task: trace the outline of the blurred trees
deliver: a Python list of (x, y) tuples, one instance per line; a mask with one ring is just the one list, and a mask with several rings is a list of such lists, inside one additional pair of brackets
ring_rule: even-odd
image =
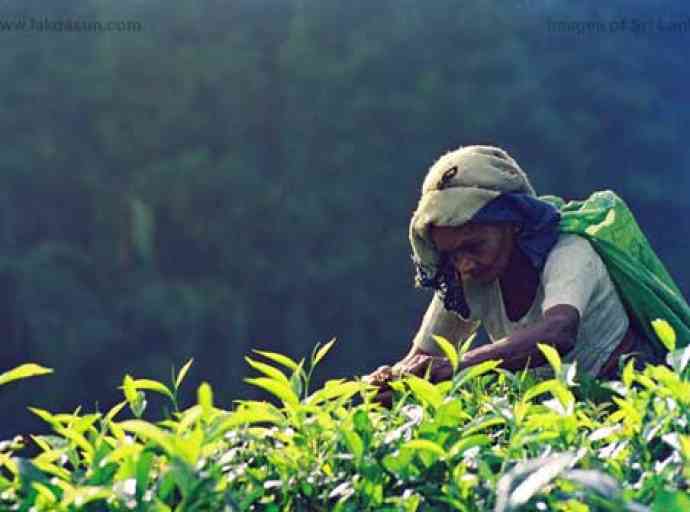
[[(503, 3), (395, 0), (374, 1), (250, 0), (183, 4), (62, 0), (59, 5), (30, 2), (6, 10), (2, 17), (132, 19), (143, 23), (143, 32), (73, 33), (2, 32), (0, 59), (7, 77), (0, 88), (4, 150), (0, 165), (1, 326), (3, 368), (31, 360), (56, 369), (55, 375), (3, 390), (4, 417), (32, 403), (52, 410), (111, 405), (124, 372), (165, 380), (171, 365), (196, 357), (196, 378), (211, 379), (223, 405), (254, 392), (240, 382), (246, 367), (242, 357), (256, 346), (305, 357), (317, 341), (340, 338), (320, 377), (358, 374), (405, 352), (430, 295), (413, 290), (406, 229), (426, 169), (441, 153), (462, 144), (493, 143), (506, 147), (529, 173), (539, 191), (579, 199), (595, 189), (614, 188), (628, 200), (682, 289), (690, 290), (690, 272), (682, 265), (688, 250), (675, 242), (685, 232), (688, 150), (679, 137), (690, 118), (677, 77), (687, 72), (686, 34), (560, 33), (547, 30), (548, 19), (589, 20), (674, 15), (669, 1), (654, 5), (618, 0), (603, 7), (591, 2), (575, 6), (564, 1)], [(3, 424), (4, 435), (36, 426), (25, 413)]]

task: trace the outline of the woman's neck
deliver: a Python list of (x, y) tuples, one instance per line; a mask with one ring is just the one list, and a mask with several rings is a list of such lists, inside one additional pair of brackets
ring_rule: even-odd
[(521, 303), (526, 300), (530, 306), (536, 294), (536, 292), (539, 282), (539, 274), (529, 259), (516, 244), (513, 249), (506, 269), (499, 279), (504, 298), (513, 301)]

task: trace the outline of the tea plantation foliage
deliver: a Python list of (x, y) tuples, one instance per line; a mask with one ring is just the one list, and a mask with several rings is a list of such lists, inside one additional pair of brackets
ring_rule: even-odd
[(653, 245), (686, 294), (690, 291), (690, 249), (678, 241), (690, 230), (688, 203), (690, 151), (684, 137), (690, 115), (686, 77), (690, 69), (687, 33), (579, 33), (554, 31), (549, 20), (683, 19), (687, 14), (677, 0), (542, 1), (488, 2), (484, 0), (246, 0), (191, 2), (123, 0), (2, 1), (1, 22), (28, 19), (132, 20), (143, 25), (140, 32), (1, 32), (0, 61), (8, 78), (0, 88), (3, 145), (0, 172), (0, 357), (7, 369), (31, 360), (59, 370), (53, 376), (10, 387), (0, 403), (0, 438), (39, 428), (36, 417), (15, 414), (31, 395), (34, 406), (59, 410), (113, 402), (123, 374), (158, 376), (192, 356), (205, 371), (191, 374), (182, 396), (198, 387), (202, 373), (220, 397), (260, 397), (241, 380), (248, 374), (241, 356), (258, 346), (299, 359), (319, 340), (340, 339), (338, 358), (326, 360), (316, 378), (362, 373), (406, 351), (430, 296), (414, 290), (407, 229), (425, 170), (439, 154), (460, 144), (491, 143), (506, 147), (529, 173), (537, 190), (578, 200), (598, 189), (613, 188), (629, 203)]
[[(51, 425), (52, 435), (19, 436), (0, 445), (0, 506), (1, 510), (48, 511), (99, 510), (126, 511), (406, 511), (508, 511), (527, 510), (573, 512), (602, 511), (689, 511), (690, 495), (686, 492), (690, 481), (690, 348), (675, 349), (675, 335), (666, 322), (657, 321), (655, 327), (669, 349), (668, 364), (636, 370), (632, 359), (625, 362), (620, 381), (602, 383), (578, 377), (576, 365), (563, 363), (552, 346), (539, 345), (553, 370), (553, 378), (538, 383), (528, 371), (513, 373), (500, 369), (494, 360), (455, 373), (453, 379), (436, 385), (412, 375), (392, 383), (397, 395), (391, 411), (371, 402), (376, 391), (362, 379), (328, 381), (324, 387), (310, 391), (313, 370), (331, 348), (335, 340), (314, 349), (309, 360), (297, 362), (282, 354), (260, 351), (246, 362), (260, 375), (246, 380), (271, 394), (278, 402), (238, 400), (233, 412), (215, 408), (211, 386), (205, 382), (198, 388), (196, 404), (178, 404), (178, 392), (192, 364), (191, 360), (175, 373), (171, 384), (125, 376), (121, 388), (125, 399), (107, 411), (58, 414), (35, 408), (30, 410)], [(164, 394), (171, 407), (162, 417), (145, 419), (147, 394)], [(0, 376), (0, 383), (52, 371), (30, 363)], [(454, 368), (471, 341), (456, 351), (448, 340), (436, 338)], [(35, 457), (24, 455), (28, 444), (39, 449)]]

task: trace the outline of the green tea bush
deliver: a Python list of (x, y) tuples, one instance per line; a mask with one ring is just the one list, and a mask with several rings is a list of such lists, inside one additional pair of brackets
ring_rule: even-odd
[[(320, 390), (309, 390), (313, 370), (332, 347), (335, 340), (314, 349), (308, 362), (261, 350), (246, 361), (259, 375), (246, 381), (267, 391), (275, 402), (238, 400), (232, 412), (215, 407), (212, 389), (206, 382), (199, 387), (196, 404), (182, 408), (177, 393), (193, 361), (174, 372), (171, 384), (125, 376), (121, 387), (125, 399), (106, 412), (60, 414), (29, 408), (49, 424), (53, 434), (24, 436), (0, 443), (0, 509), (27, 511), (331, 511), (549, 511), (572, 512), (603, 511), (690, 511), (690, 427), (688, 423), (690, 407), (689, 348), (675, 350), (675, 335), (663, 321), (654, 325), (670, 349), (668, 364), (636, 370), (632, 359), (625, 361), (620, 380), (603, 383), (578, 376), (575, 364), (565, 364), (551, 346), (539, 345), (553, 370), (553, 378), (538, 382), (529, 371), (514, 373), (501, 369), (498, 361), (490, 361), (455, 373), (454, 379), (436, 384), (412, 375), (392, 383), (396, 396), (390, 411), (373, 401), (377, 389), (362, 380), (329, 380)], [(148, 393), (160, 393), (170, 400), (169, 412), (158, 420), (144, 420)], [(36, 365), (25, 365), (0, 376), (0, 383), (51, 371)], [(436, 339), (455, 368), (468, 343), (457, 352), (446, 339)], [(40, 452), (32, 458), (24, 454), (29, 447)], [(120, 419), (129, 409), (131, 419)]]

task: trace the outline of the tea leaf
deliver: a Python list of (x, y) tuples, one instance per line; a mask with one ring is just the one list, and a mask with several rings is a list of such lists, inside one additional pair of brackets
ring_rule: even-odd
[(192, 425), (201, 417), (203, 413), (203, 409), (200, 405), (196, 405), (183, 412), (179, 422), (176, 427), (176, 432), (179, 434), (184, 432)]
[(137, 399), (137, 390), (134, 384), (134, 380), (131, 376), (127, 374), (123, 380), (123, 384), (121, 388), (127, 401), (131, 404)]
[(551, 392), (559, 386), (559, 382), (555, 379), (551, 379), (539, 383), (527, 390), (523, 396), (523, 401), (526, 402), (530, 401), (533, 398), (547, 392)]
[(433, 335), (432, 336), (434, 340), (440, 348), (450, 363), (452, 367), (454, 372), (456, 371), (459, 363), (458, 359), (458, 355), (455, 349), (451, 343), (445, 338), (441, 336)]
[(286, 405), (295, 406), (299, 405), (299, 399), (297, 395), (290, 386), (269, 378), (247, 378), (243, 381), (261, 388), (267, 391), (282, 400)]
[(493, 370), (501, 364), (502, 360), (489, 360), (465, 369), (458, 373), (457, 380), (457, 386), (461, 386), (467, 382)]
[(106, 415), (104, 419), (105, 423), (111, 422), (118, 413), (127, 405), (127, 401), (126, 400), (119, 403), (112, 407)]
[(59, 426), (60, 422), (50, 413), (42, 409), (30, 407), (27, 409), (33, 413), (38, 416), (46, 422), (52, 425)]
[(357, 382), (345, 382), (341, 379), (334, 381), (329, 381), (322, 389), (318, 390), (308, 397), (306, 401), (307, 405), (317, 405), (325, 401), (340, 398), (348, 399), (360, 391), (361, 385)]
[(228, 430), (244, 425), (256, 423), (262, 423), (281, 424), (285, 421), (282, 415), (266, 406), (271, 404), (264, 404), (264, 406), (258, 407), (254, 406), (243, 409), (237, 410), (221, 421), (209, 436), (210, 439), (214, 439)]
[(405, 443), (401, 446), (401, 449), (406, 449), (418, 451), (422, 450), (424, 451), (428, 451), (435, 454), (441, 459), (445, 458), (446, 453), (442, 447), (435, 443), (431, 441), (423, 439), (415, 439), (417, 440), (412, 440)]
[(427, 403), (436, 408), (443, 402), (443, 396), (436, 388), (433, 384), (426, 380), (412, 375), (410, 375), (404, 380), (409, 386), (415, 396), (419, 401)]
[(3, 385), (13, 381), (27, 378), (37, 376), (48, 374), (53, 372), (53, 370), (48, 368), (43, 367), (34, 363), (28, 363), (19, 366), (0, 375), (0, 385)]
[(173, 394), (171, 390), (166, 386), (160, 382), (154, 380), (148, 379), (137, 379), (132, 381), (134, 388), (138, 390), (148, 390), (156, 392), (172, 398)]
[(661, 319), (657, 319), (651, 322), (651, 323), (654, 330), (660, 340), (668, 350), (669, 352), (673, 352), (676, 347), (676, 335), (675, 331), (671, 325), (665, 320)]
[(293, 360), (287, 356), (280, 354), (272, 352), (258, 350), (254, 349), (253, 351), (261, 355), (290, 369), (296, 371), (299, 367), (297, 363)]
[(184, 366), (182, 367), (175, 380), (175, 389), (179, 389), (180, 386), (182, 382), (186, 376), (194, 360), (193, 358), (190, 358)]
[(211, 387), (207, 382), (203, 382), (199, 387), (197, 392), (198, 402), (202, 409), (204, 416), (208, 416), (213, 408), (213, 393)]
[(350, 452), (354, 455), (357, 460), (360, 460), (364, 452), (364, 444), (360, 436), (356, 433), (352, 431), (343, 431), (343, 436)]
[(329, 342), (319, 349), (312, 363), (314, 367), (327, 353), (331, 348), (337, 339), (334, 336)]
[(477, 332), (474, 332), (463, 342), (458, 351), (458, 360), (462, 360), (463, 356), (468, 352), (477, 335)]
[(562, 367), (561, 360), (557, 350), (551, 346), (547, 344), (542, 343), (538, 343), (537, 345), (539, 349), (544, 355), (550, 365), (553, 369), (556, 375), (560, 375)]
[(141, 498), (148, 487), (150, 472), (153, 465), (154, 454), (148, 450), (141, 453), (136, 469), (136, 493), (137, 497)]
[(273, 379), (284, 383), (289, 385), (289, 380), (283, 372), (276, 368), (267, 364), (257, 361), (253, 360), (249, 357), (245, 357), (246, 362), (255, 369), (261, 372), (265, 375)]
[(169, 454), (174, 454), (173, 446), (170, 435), (161, 429), (150, 423), (140, 420), (129, 420), (118, 423), (118, 426), (123, 430), (131, 432), (148, 441), (152, 441), (164, 450)]
[(626, 388), (630, 388), (633, 382), (635, 370), (634, 367), (634, 360), (631, 359), (626, 365), (622, 373), (622, 381)]

